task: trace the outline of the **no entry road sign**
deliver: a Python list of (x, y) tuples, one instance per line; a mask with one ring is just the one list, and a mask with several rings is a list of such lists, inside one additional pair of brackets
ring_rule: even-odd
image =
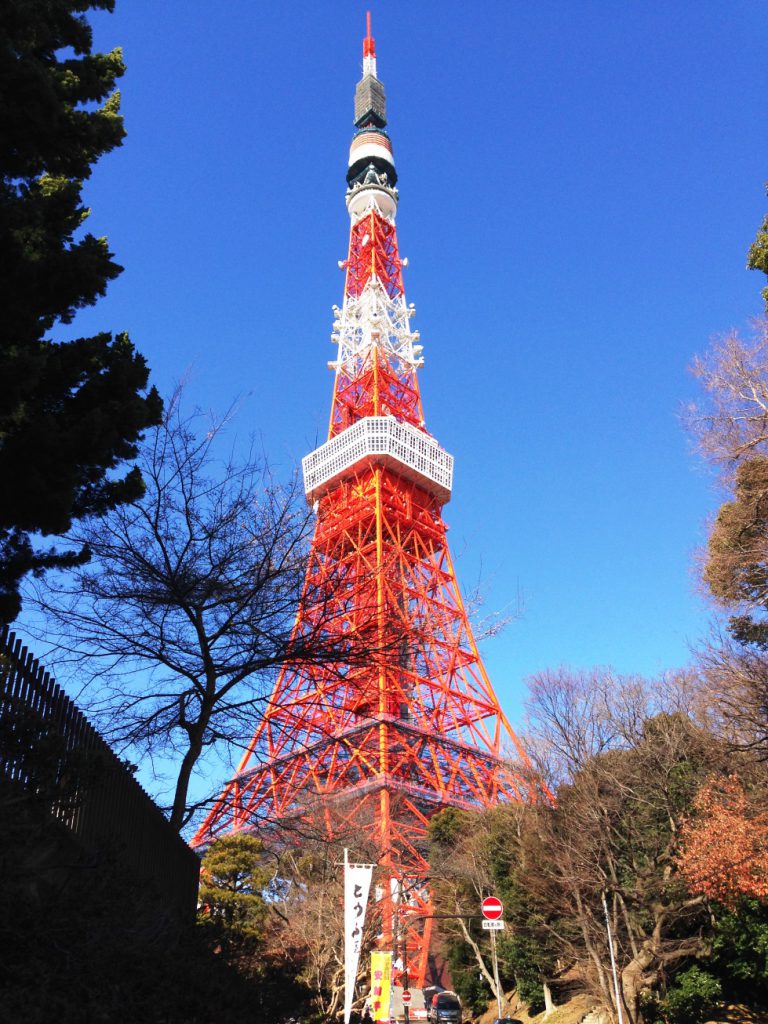
[(500, 900), (494, 896), (489, 896), (482, 901), (481, 910), (484, 917), (488, 920), (496, 920), (501, 918), (503, 911), (503, 906)]
[(404, 990), (402, 993), (402, 1001), (404, 1005), (408, 1005), (411, 1001), (411, 994), (410, 990)]

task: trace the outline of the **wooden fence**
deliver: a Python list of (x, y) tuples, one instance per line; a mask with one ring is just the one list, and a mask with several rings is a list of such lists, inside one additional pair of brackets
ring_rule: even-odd
[(9, 628), (3, 627), (0, 633), (0, 772), (9, 785), (23, 788), (46, 802), (47, 810), (72, 832), (86, 849), (98, 849), (108, 845), (137, 878), (150, 883), (164, 904), (189, 920), (195, 913), (200, 862), (197, 856), (169, 824), (163, 814), (89, 721)]

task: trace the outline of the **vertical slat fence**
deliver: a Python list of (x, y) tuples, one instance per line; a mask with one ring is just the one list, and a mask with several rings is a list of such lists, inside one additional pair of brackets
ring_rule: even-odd
[[(0, 638), (0, 774), (12, 784), (40, 792), (40, 750), (54, 751), (54, 764), (46, 763), (47, 779), (53, 778), (53, 789), (48, 810), (89, 848), (106, 841), (120, 850), (120, 855), (137, 876), (151, 882), (166, 904), (188, 919), (195, 914), (200, 860), (168, 823), (161, 811), (78, 708), (8, 627), (1, 627)], [(72, 780), (73, 763), (78, 767)]]

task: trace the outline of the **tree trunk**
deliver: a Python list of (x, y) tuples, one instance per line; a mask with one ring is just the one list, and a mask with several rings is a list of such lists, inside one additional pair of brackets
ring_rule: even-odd
[(179, 770), (170, 820), (170, 824), (178, 831), (184, 826), (188, 792), (192, 771), (202, 751), (202, 729), (198, 728), (190, 737), (189, 746), (183, 757)]
[(503, 993), (497, 992), (494, 979), (487, 967), (478, 945), (471, 936), (464, 920), (459, 919), (459, 924), (466, 940), (473, 950), (478, 966), (482, 974), (489, 986), (491, 990), (497, 998), (503, 1000)]
[(644, 984), (648, 983), (647, 971), (654, 959), (653, 955), (647, 950), (641, 950), (639, 955), (633, 959), (621, 973), (621, 993), (624, 1006), (632, 1024), (636, 1024), (640, 1015), (640, 992)]

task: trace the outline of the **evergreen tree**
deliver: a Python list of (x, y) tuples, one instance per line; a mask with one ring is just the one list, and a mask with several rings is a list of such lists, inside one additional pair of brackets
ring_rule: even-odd
[(766, 603), (766, 582), (768, 578), (768, 565), (765, 558), (766, 537), (768, 533), (768, 458), (761, 454), (751, 457), (738, 466), (735, 475), (733, 500), (722, 504), (711, 531), (703, 578), (714, 597), (725, 607), (739, 609), (741, 613), (730, 618), (729, 632), (740, 644), (752, 644), (761, 650), (768, 650), (768, 621)]
[(764, 901), (743, 898), (736, 908), (730, 911), (716, 904), (717, 922), (712, 949), (712, 966), (730, 997), (756, 1004), (763, 1008), (768, 1007), (768, 904)]
[[(297, 866), (291, 857), (284, 865), (288, 877), (282, 877), (278, 869), (279, 860), (274, 851), (268, 852), (255, 836), (243, 832), (220, 837), (210, 845), (203, 858), (199, 904), (198, 931), (218, 960), (234, 970), (239, 981), (253, 989), (251, 1016), (258, 1020), (279, 1022), (306, 1018), (314, 1001), (322, 1002), (322, 992), (312, 990), (322, 983), (312, 949), (303, 940), (307, 936), (292, 933), (293, 901), (287, 897), (292, 888), (299, 890), (298, 901), (309, 897), (316, 908), (318, 892), (309, 881), (293, 885), (291, 866)], [(333, 928), (327, 942), (335, 954), (340, 936)], [(327, 860), (335, 873), (335, 850)], [(328, 894), (323, 887), (319, 903)], [(333, 910), (337, 910), (337, 901), (332, 898)]]
[(245, 833), (236, 833), (221, 838), (210, 846), (203, 859), (204, 872), (200, 892), (203, 923), (209, 924), (223, 934), (234, 934), (239, 941), (257, 943), (263, 938), (267, 907), (263, 894), (268, 889), (272, 873), (264, 867), (263, 843), (253, 836)]
[(115, 83), (124, 70), (120, 51), (92, 53), (92, 31), (83, 14), (90, 9), (113, 10), (114, 0), (0, 0), (0, 264), (4, 268), (0, 280), (0, 482), (0, 621), (11, 621), (20, 611), (19, 584), (25, 573), (83, 563), (89, 555), (86, 549), (60, 551), (35, 545), (35, 538), (65, 535), (73, 521), (136, 499), (142, 492), (141, 475), (134, 469), (120, 473), (121, 463), (134, 457), (143, 428), (158, 421), (162, 405), (154, 389), (146, 393), (148, 368), (125, 334), (100, 333), (93, 337), (55, 342), (49, 335), (54, 326), (70, 324), (78, 310), (93, 304), (120, 271), (105, 240), (80, 230), (89, 213), (81, 198), (82, 187), (98, 158), (121, 144), (124, 133)]
[(468, 1007), (479, 1013), (492, 994), (495, 1000), (493, 968), (488, 932), (479, 928), (479, 909), (483, 896), (493, 893), (503, 901), (506, 929), (497, 939), (499, 974), (503, 993), (515, 988), (518, 997), (526, 1002), (532, 1014), (545, 1008), (544, 981), (554, 973), (557, 952), (549, 939), (550, 931), (545, 915), (530, 894), (536, 863), (549, 856), (539, 845), (535, 829), (535, 809), (519, 805), (505, 804), (475, 813), (448, 807), (433, 817), (429, 822), (430, 862), (433, 874), (432, 894), (440, 913), (448, 914), (440, 929), (447, 946), (453, 985)]
[[(768, 276), (768, 216), (766, 216), (748, 252), (748, 260), (747, 265), (748, 269), (756, 269), (761, 271)], [(768, 311), (768, 286), (762, 290), (762, 296), (765, 302), (767, 313)]]

